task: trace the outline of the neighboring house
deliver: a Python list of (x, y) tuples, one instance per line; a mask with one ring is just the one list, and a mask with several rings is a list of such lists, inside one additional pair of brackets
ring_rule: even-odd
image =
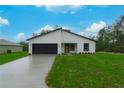
[(0, 53), (4, 53), (17, 52), (22, 51), (22, 46), (21, 45), (7, 40), (1, 39), (0, 40)]
[(43, 33), (39, 35), (37, 35), (28, 39), (27, 39), (29, 43), (29, 54), (54, 54), (71, 53), (94, 53), (95, 51), (95, 41), (86, 37), (74, 33), (69, 30), (64, 29), (60, 28), (57, 28), (57, 29), (44, 33)]

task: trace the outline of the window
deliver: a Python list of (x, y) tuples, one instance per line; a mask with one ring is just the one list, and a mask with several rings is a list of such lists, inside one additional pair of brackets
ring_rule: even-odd
[(70, 51), (74, 51), (75, 49), (75, 45), (74, 44), (70, 44)]
[(89, 51), (89, 43), (84, 43), (84, 51)]

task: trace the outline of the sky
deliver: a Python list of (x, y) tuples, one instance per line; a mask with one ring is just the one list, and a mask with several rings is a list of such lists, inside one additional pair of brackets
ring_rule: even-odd
[(77, 5), (70, 5), (72, 6), (66, 5), (61, 6), (59, 5), (52, 5), (54, 6), (43, 5), (39, 6), (39, 5), (26, 6), (22, 5), (14, 6), (2, 6), (1, 4), (0, 9), (0, 38), (1, 38), (17, 42), (23, 41), (32, 36), (32, 33), (38, 33), (43, 29), (51, 30), (55, 28), (56, 24), (57, 25), (66, 29), (70, 29), (71, 31), (76, 33), (87, 37), (92, 36), (96, 36), (99, 30), (105, 27), (105, 26), (113, 24), (120, 16), (124, 15), (124, 6), (100, 6), (89, 6), (81, 5), (83, 6)]

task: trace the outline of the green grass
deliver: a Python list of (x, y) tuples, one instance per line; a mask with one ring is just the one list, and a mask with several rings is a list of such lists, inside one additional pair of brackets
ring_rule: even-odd
[(78, 54), (70, 56), (57, 56), (51, 70), (48, 75), (46, 79), (46, 82), (49, 87), (57, 87), (62, 88), (60, 87), (73, 88), (107, 88), (120, 87), (118, 88), (124, 87), (124, 55), (122, 54), (117, 54), (101, 52), (102, 53), (98, 52), (100, 53), (92, 54)]
[(16, 53), (4, 54), (0, 54), (0, 65), (4, 64), (17, 59), (27, 56), (29, 54), (26, 52), (14, 52)]

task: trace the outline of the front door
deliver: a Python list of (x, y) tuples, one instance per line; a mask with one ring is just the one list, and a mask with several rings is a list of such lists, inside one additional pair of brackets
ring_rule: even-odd
[(65, 53), (69, 53), (69, 44), (65, 44)]

